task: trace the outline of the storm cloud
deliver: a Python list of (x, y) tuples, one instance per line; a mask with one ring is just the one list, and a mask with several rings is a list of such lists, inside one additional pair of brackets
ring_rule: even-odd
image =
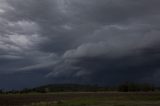
[(135, 82), (143, 82), (152, 83), (157, 85), (160, 81), (160, 42), (160, 1), (156, 0), (87, 0), (21, 0), (1, 0), (0, 3), (0, 87), (2, 88), (13, 89), (29, 87), (52, 83), (85, 83), (109, 85), (114, 85), (128, 81)]

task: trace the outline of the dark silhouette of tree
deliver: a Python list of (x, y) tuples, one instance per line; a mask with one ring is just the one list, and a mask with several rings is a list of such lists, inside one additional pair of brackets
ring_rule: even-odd
[(124, 84), (123, 84), (118, 87), (118, 91), (123, 92), (138, 92), (142, 91), (146, 92), (150, 91), (154, 91), (155, 88), (151, 85), (149, 84), (144, 84), (130, 83), (126, 83)]
[(4, 93), (3, 92), (2, 88), (1, 90), (0, 88), (0, 94)]

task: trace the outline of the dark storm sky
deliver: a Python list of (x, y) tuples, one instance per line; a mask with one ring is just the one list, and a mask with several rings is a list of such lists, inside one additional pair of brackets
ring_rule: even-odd
[(145, 82), (157, 84), (160, 83), (160, 0), (0, 0), (0, 88), (12, 89), (30, 87), (51, 83), (92, 83), (110, 85), (121, 83), (127, 81)]

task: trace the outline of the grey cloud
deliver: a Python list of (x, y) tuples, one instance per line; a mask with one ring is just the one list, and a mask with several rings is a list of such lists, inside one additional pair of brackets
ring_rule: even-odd
[[(159, 77), (159, 63), (160, 59), (159, 57), (160, 25), (159, 20), (160, 16), (159, 7), (160, 2), (157, 0), (101, 0), (88, 0), (84, 1), (80, 0), (6, 0), (1, 0), (0, 3), (0, 77), (6, 83), (13, 85), (8, 87), (11, 88), (15, 84), (14, 88), (31, 86), (49, 83), (75, 82), (84, 83), (87, 81), (87, 83), (112, 84), (120, 83), (126, 81), (139, 81), (157, 83), (159, 82), (158, 75)], [(15, 77), (22, 78), (22, 81), (17, 81)], [(3, 82), (0, 82), (2, 86), (7, 87)], [(11, 78), (6, 79), (7, 74)], [(11, 80), (14, 80), (13, 84), (10, 83)], [(32, 78), (28, 81), (28, 77)], [(29, 83), (35, 80), (35, 82)]]
[(128, 21), (132, 19), (138, 19), (143, 18), (146, 16), (152, 15), (159, 14), (158, 7), (159, 9), (159, 1), (155, 0), (154, 0), (151, 2), (148, 0), (147, 1), (143, 0), (136, 1), (130, 0), (129, 1), (125, 0), (118, 0), (120, 1), (112, 0), (104, 0), (96, 1), (98, 0), (89, 1), (69, 0), (67, 0), (71, 3), (70, 4), (68, 7), (68, 11), (74, 15), (71, 16), (74, 16), (78, 18), (80, 22), (85, 20), (85, 22), (99, 22), (105, 24), (110, 24), (119, 22), (123, 22)]

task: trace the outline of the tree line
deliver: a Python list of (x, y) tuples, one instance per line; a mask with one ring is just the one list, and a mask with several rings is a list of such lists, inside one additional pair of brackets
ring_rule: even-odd
[(55, 84), (43, 86), (38, 87), (29, 89), (27, 88), (26, 88), (22, 90), (12, 90), (8, 91), (0, 90), (0, 94), (4, 94), (3, 93), (7, 94), (24, 93), (42, 93), (59, 92), (101, 92), (110, 91), (127, 92), (149, 92), (158, 90), (159, 91), (160, 89), (150, 84), (146, 84), (130, 83), (125, 83), (118, 86), (112, 87), (105, 86), (91, 85), (75, 84)]

